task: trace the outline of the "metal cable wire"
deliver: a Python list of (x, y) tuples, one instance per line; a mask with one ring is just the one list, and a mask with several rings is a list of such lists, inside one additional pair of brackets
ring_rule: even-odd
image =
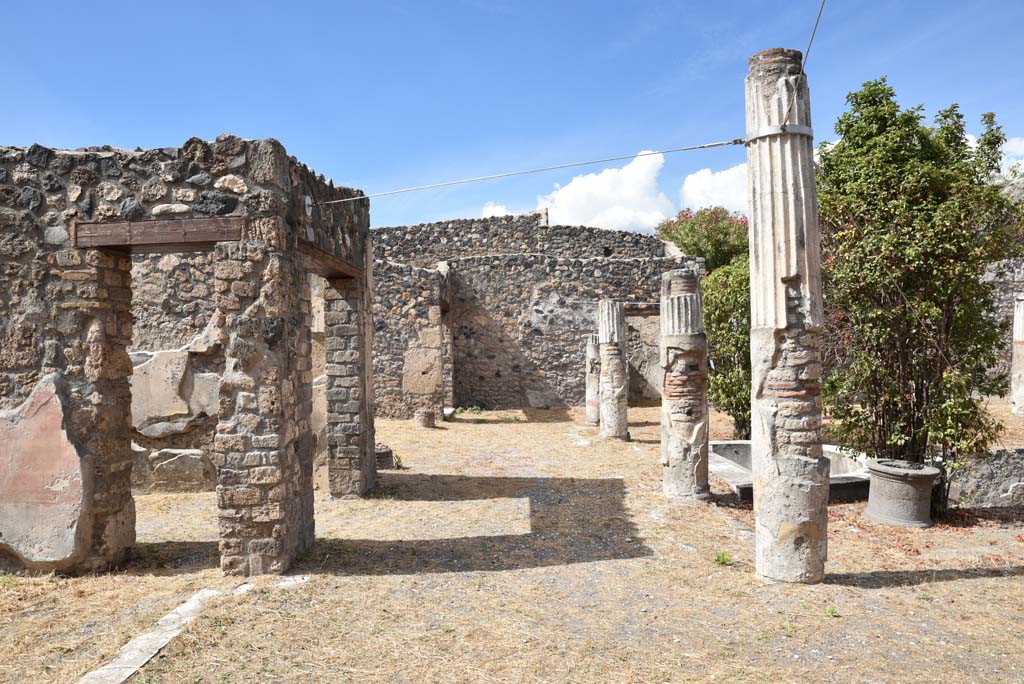
[[(814, 40), (822, 15), (827, 0), (821, 0), (816, 19), (810, 35), (807, 47), (803, 54), (800, 76), (805, 78), (806, 74), (805, 70)], [(790, 98), (787, 107), (787, 111), (780, 128), (784, 131), (789, 122), (795, 98), (795, 91)]]
[(688, 151), (735, 145), (743, 145), (746, 139), (738, 138), (728, 141), (723, 141), (657, 151), (650, 151), (601, 159), (563, 164), (518, 171), (507, 172), (471, 178), (443, 182), (365, 195), (337, 200), (326, 201), (318, 204), (324, 205), (349, 202), (378, 197), (463, 184), (535, 173), (630, 159), (639, 157)]
[[(651, 151), (587, 161), (563, 164), (518, 171), (506, 172), (471, 178), (455, 180), (341, 199), (322, 202), (317, 204), (324, 205), (352, 202), (377, 197), (387, 196), (411, 192), (516, 176), (630, 159), (658, 154), (665, 154), (735, 145), (746, 144), (745, 138), (737, 138), (729, 141), (723, 141), (657, 151)], [(826, 2), (826, 0), (821, 0), (819, 8), (801, 64), (801, 76), (806, 76), (805, 69)], [(790, 119), (794, 99), (791, 97), (781, 127), (784, 131)]]

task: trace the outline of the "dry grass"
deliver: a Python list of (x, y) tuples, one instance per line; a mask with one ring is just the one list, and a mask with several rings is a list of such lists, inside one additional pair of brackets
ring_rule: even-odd
[[(831, 508), (829, 581), (813, 587), (764, 584), (752, 572), (751, 514), (716, 484), (717, 505), (673, 506), (661, 496), (656, 407), (631, 411), (632, 444), (599, 442), (577, 412), (550, 411), (467, 414), (428, 433), (402, 421), (378, 420), (378, 438), (393, 447), (408, 469), (383, 473), (380, 490), (369, 500), (317, 502), (318, 545), (295, 569), (311, 581), (283, 590), (266, 577), (248, 596), (221, 598), (131, 682), (157, 683), (300, 682), (812, 682), (1024, 682), (1024, 524), (1020, 510), (989, 519), (964, 516), (928, 530), (896, 530), (870, 524), (861, 517), (862, 503)], [(0, 641), (5, 649), (0, 681), (65, 682), (112, 655), (118, 646), (202, 586), (232, 586), (216, 569), (215, 515), (212, 495), (139, 496), (141, 558), (120, 575), (82, 578), (0, 578)], [(714, 437), (729, 437), (720, 420)]]

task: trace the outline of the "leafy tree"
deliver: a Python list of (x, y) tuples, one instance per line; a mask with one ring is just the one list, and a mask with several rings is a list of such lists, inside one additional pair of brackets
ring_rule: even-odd
[(675, 218), (667, 220), (657, 227), (658, 237), (676, 244), (685, 254), (704, 257), (707, 274), (702, 285), (705, 323), (711, 367), (708, 392), (710, 402), (719, 410), (730, 416), (733, 421), (735, 436), (740, 439), (750, 439), (750, 393), (751, 379), (749, 321), (750, 309), (747, 218), (721, 207), (712, 207), (694, 211), (688, 209), (681, 211)]
[(1002, 193), (997, 176), (1005, 137), (992, 114), (982, 115), (983, 133), (972, 147), (965, 130), (964, 118), (956, 104), (939, 112), (932, 127), (923, 124), (922, 108), (900, 109), (894, 91), (884, 79), (869, 82), (846, 98), (850, 108), (834, 126), (840, 142), (821, 147), (818, 183), (823, 249), (823, 265), (831, 347), (845, 350), (826, 381), (825, 400), (839, 438), (876, 456), (919, 462), (936, 455), (945, 468), (987, 448), (1002, 427), (987, 412), (978, 397), (1003, 393), (1007, 375), (991, 372), (1002, 346), (1001, 335), (1005, 329), (993, 284), (981, 278), (991, 262), (1020, 253), (1021, 213)]
[(746, 217), (729, 211), (723, 207), (702, 208), (695, 212), (689, 209), (679, 212), (676, 217), (668, 219), (657, 226), (656, 231), (661, 239), (675, 243), (686, 255), (695, 255), (704, 257), (706, 270), (710, 273), (732, 261), (736, 256), (747, 253), (748, 246), (747, 237), (748, 228)]
[(710, 361), (714, 367), (709, 376), (709, 399), (717, 409), (729, 415), (733, 422), (735, 438), (749, 440), (751, 429), (750, 301), (749, 277), (749, 256), (744, 253), (733, 259), (730, 263), (715, 270), (705, 278), (703, 285), (703, 300)]

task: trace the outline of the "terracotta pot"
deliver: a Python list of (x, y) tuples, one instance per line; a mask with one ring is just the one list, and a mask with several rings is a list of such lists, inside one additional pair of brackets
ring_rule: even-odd
[(940, 472), (937, 468), (927, 465), (892, 459), (868, 459), (870, 482), (868, 502), (864, 515), (871, 520), (887, 525), (922, 528), (931, 526), (930, 509), (933, 484)]

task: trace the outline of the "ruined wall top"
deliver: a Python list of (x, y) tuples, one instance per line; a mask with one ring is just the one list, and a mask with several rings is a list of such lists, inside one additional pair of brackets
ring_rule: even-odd
[(70, 245), (70, 233), (76, 222), (109, 222), (212, 217), (247, 217), (245, 240), (267, 243), (278, 249), (294, 249), (300, 239), (314, 244), (323, 251), (355, 265), (365, 264), (365, 247), (368, 236), (368, 201), (325, 204), (321, 202), (360, 196), (360, 191), (338, 187), (288, 155), (282, 145), (274, 139), (247, 140), (225, 133), (212, 142), (192, 137), (181, 146), (132, 151), (106, 146), (57, 151), (37, 144), (27, 148), (0, 146), (0, 207), (30, 214), (43, 226), (43, 241), (57, 248)]
[(536, 212), (477, 219), (463, 219), (407, 226), (374, 229), (374, 259), (408, 263), (432, 269), (438, 261), (470, 257), (509, 254), (542, 254), (563, 258), (648, 258), (665, 256), (665, 245), (654, 235), (581, 226), (548, 226), (546, 210)]

